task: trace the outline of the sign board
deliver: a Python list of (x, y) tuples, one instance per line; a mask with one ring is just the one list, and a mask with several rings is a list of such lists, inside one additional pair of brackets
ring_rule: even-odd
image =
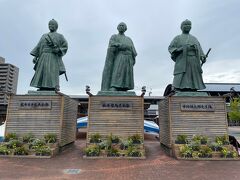
[(120, 110), (122, 109), (127, 110), (131, 110), (133, 106), (133, 103), (131, 102), (121, 102), (111, 101), (113, 102), (107, 101), (106, 102), (104, 101), (102, 102), (101, 103), (101, 109), (120, 109)]
[(185, 111), (198, 112), (214, 112), (215, 110), (215, 108), (214, 103), (181, 103), (181, 111)]
[(51, 101), (35, 100), (30, 100), (26, 101), (19, 101), (19, 109), (34, 110), (44, 110), (51, 109), (52, 107), (52, 103)]

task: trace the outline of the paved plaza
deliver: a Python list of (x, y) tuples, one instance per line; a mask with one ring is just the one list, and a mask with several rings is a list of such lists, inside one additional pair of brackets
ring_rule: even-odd
[(165, 154), (160, 147), (157, 139), (152, 135), (145, 135), (145, 142), (147, 157), (145, 160), (126, 160), (105, 159), (91, 160), (83, 159), (83, 149), (85, 146), (85, 139), (84, 134), (80, 134), (80, 136), (74, 145), (63, 151), (62, 153), (51, 159), (31, 159), (9, 158), (0, 158), (0, 179), (6, 180), (11, 179), (20, 179), (24, 180), (35, 179), (50, 179), (48, 180), (59, 179), (100, 180), (102, 179), (107, 180), (142, 180), (152, 179), (165, 180), (171, 179), (184, 180), (240, 180), (240, 161), (180, 161), (170, 157)]

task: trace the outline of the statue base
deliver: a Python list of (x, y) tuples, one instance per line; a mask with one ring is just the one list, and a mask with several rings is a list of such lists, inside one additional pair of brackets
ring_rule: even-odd
[(174, 147), (176, 139), (178, 135), (186, 135), (188, 140), (191, 140), (194, 135), (204, 135), (208, 137), (211, 143), (215, 141), (216, 136), (222, 136), (229, 133), (228, 132), (227, 114), (226, 109), (225, 98), (221, 97), (210, 97), (212, 96), (204, 97), (192, 97), (172, 96), (164, 99), (159, 102), (159, 125), (161, 130), (160, 133), (160, 144), (165, 147), (172, 156), (176, 155)]
[(191, 91), (178, 91), (172, 96), (183, 96), (187, 97), (185, 96), (190, 97), (195, 97), (193, 96), (198, 97), (207, 96), (209, 95), (205, 92)]
[(7, 118), (6, 119), (6, 129), (5, 134), (10, 133), (15, 133), (20, 136), (24, 136), (28, 133), (32, 133), (35, 137), (39, 138), (43, 138), (45, 134), (52, 133), (57, 135), (57, 139), (60, 147), (64, 146), (71, 143), (75, 141), (76, 135), (76, 126), (77, 112), (78, 102), (72, 100), (69, 96), (52, 91), (50, 92), (32, 91), (25, 95), (11, 95), (9, 101)]
[[(140, 142), (135, 146), (139, 152), (139, 156), (134, 158), (143, 159), (145, 156), (144, 143), (143, 145), (144, 135), (144, 101), (143, 97), (134, 95), (133, 94), (128, 92), (120, 95), (117, 96), (113, 94), (104, 97), (101, 90), (101, 95), (91, 96), (89, 98), (88, 124), (87, 139), (86, 146), (89, 147), (94, 144), (92, 137), (99, 133), (100, 136), (99, 141), (105, 142), (106, 140), (111, 138), (113, 141), (112, 137), (117, 137), (121, 140), (118, 142), (112, 142), (117, 149), (118, 155), (109, 154), (108, 150), (101, 150), (100, 154), (96, 157), (109, 158), (117, 157), (119, 159), (129, 157), (127, 158), (131, 158), (131, 155), (127, 154), (127, 149), (119, 149), (121, 141), (127, 142), (129, 138), (134, 137), (139, 138)], [(86, 155), (85, 159), (86, 158), (93, 158)], [(132, 94), (131, 96), (127, 95), (128, 94)]]
[(133, 91), (99, 91), (97, 94), (97, 96), (136, 96), (136, 93)]

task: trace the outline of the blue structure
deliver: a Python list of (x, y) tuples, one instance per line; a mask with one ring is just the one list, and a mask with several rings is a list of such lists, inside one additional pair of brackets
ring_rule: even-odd
[[(155, 122), (144, 120), (144, 131), (148, 133), (160, 134), (159, 133), (160, 130), (159, 127)], [(77, 127), (78, 129), (81, 128), (87, 127), (88, 119), (87, 115), (86, 117), (80, 118), (77, 119)]]

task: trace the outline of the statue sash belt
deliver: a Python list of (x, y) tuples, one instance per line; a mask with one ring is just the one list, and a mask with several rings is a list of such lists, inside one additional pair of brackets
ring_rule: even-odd
[(187, 56), (196, 56), (197, 55), (196, 51), (188, 51), (187, 54)]
[(53, 53), (53, 49), (51, 48), (45, 48), (41, 51), (44, 53)]
[(130, 51), (119, 51), (118, 54), (128, 55), (132, 55), (132, 52)]

